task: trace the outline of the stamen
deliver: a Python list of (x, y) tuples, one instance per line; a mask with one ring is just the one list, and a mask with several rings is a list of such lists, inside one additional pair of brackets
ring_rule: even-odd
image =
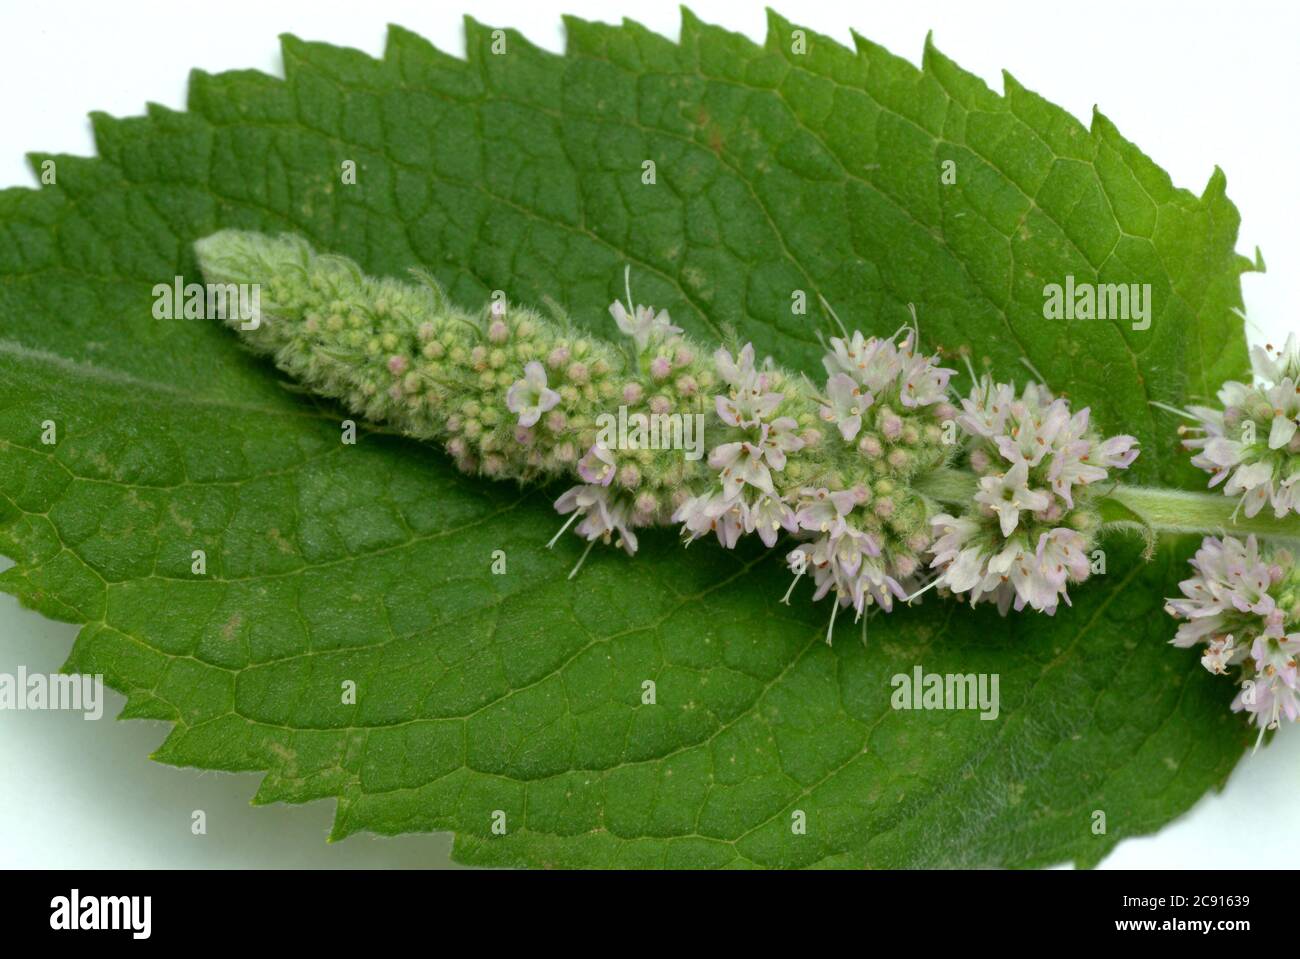
[(588, 546), (573, 569), (566, 579), (572, 580), (579, 571), (597, 541), (593, 539), (589, 541)]
[(832, 613), (826, 636), (826, 642), (828, 646), (832, 644), (832, 637), (835, 620), (839, 606), (838, 592), (833, 599)]
[(1020, 359), (1021, 363), (1029, 369), (1037, 378), (1040, 384), (1046, 387), (1046, 380), (1032, 363), (1027, 356), (1022, 356)]
[(917, 591), (903, 600), (908, 604), (929, 590), (940, 584), (942, 579), (942, 575), (936, 577), (927, 584)]
[[(1256, 753), (1261, 745), (1266, 731), (1269, 727), (1269, 724), (1262, 724), (1255, 744), (1252, 750), (1252, 756)], [(1274, 717), (1271, 724), (1276, 725), (1277, 704), (1275, 703), (1273, 711)]]
[(1148, 401), (1150, 405), (1156, 407), (1165, 411), (1194, 421), (1200, 423), (1199, 418), (1188, 412), (1157, 401)]
[(843, 337), (847, 340), (849, 335), (845, 326), (826, 299), (819, 292), (818, 297), (819, 301), (823, 307), (832, 317), (839, 328)]
[(559, 539), (576, 520), (582, 512), (581, 510), (575, 510), (574, 512), (557, 533), (548, 543), (546, 548), (551, 549)]

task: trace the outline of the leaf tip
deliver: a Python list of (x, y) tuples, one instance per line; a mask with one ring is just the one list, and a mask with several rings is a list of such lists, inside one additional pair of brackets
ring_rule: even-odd
[(767, 31), (765, 43), (771, 50), (785, 50), (786, 39), (792, 26), (775, 8), (768, 6), (764, 8)]
[(1220, 166), (1216, 164), (1213, 168), (1211, 175), (1203, 191), (1201, 199), (1206, 200), (1220, 197), (1226, 194), (1226, 175)]
[(932, 27), (927, 31), (923, 45), (922, 54), (922, 67), (926, 70), (932, 70), (940, 66), (950, 66), (950, 60), (937, 46), (934, 40), (934, 31)]

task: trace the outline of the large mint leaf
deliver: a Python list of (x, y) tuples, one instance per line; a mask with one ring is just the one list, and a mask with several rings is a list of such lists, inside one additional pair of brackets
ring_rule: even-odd
[[(1205, 673), (1169, 648), (1160, 606), (1186, 553), (1170, 549), (1143, 565), (1133, 544), (1111, 543), (1108, 571), (1055, 617), (1010, 617), (937, 602), (872, 620), (866, 647), (847, 626), (830, 649), (822, 642), (827, 606), (778, 604), (787, 579), (775, 557), (700, 544), (683, 553), (670, 533), (645, 536), (641, 556), (593, 555), (576, 584), (565, 579), (579, 546), (540, 549), (557, 524), (546, 493), (460, 478), (439, 452), (377, 432), (342, 446), (337, 411), (290, 391), (214, 324), (151, 319), (152, 285), (196, 273), (190, 243), (222, 226), (295, 231), (384, 275), (425, 263), (468, 306), (500, 287), (518, 301), (559, 300), (581, 324), (609, 332), (604, 310), (631, 262), (638, 292), (702, 338), (731, 328), (788, 364), (815, 370), (818, 292), (864, 331), (890, 334), (916, 303), (926, 340), (1018, 377), (1023, 356), (1109, 430), (1137, 433), (1146, 448), (1134, 471), (1145, 480), (1186, 476), (1171, 446), (1172, 423), (1147, 401), (1180, 402), (1244, 367), (1235, 213), (1218, 172), (1200, 198), (1181, 190), (1098, 114), (1089, 129), (1007, 78), (1001, 97), (928, 46), (920, 70), (861, 39), (853, 52), (813, 34), (796, 54), (791, 25), (773, 15), (763, 48), (685, 16), (679, 45), (629, 23), (614, 27), (569, 20), (567, 55), (548, 55), (510, 31), (499, 56), (490, 30), (470, 21), (466, 63), (395, 27), (383, 60), (286, 37), (284, 81), (253, 72), (193, 76), (188, 112), (95, 121), (99, 158), (57, 157), (57, 185), (0, 194), (0, 550), (19, 560), (0, 584), (49, 616), (84, 623), (68, 668), (102, 673), (129, 696), (126, 714), (173, 721), (160, 761), (217, 769), (266, 771), (258, 802), (339, 799), (335, 833), (455, 830), (459, 859), (479, 864), (908, 866), (1094, 863), (1120, 838), (1156, 829), (1228, 775), (1246, 735)], [(1115, 322), (1050, 323), (1042, 319), (1042, 285), (1067, 275), (1153, 284), (1156, 317), (1145, 332)], [(1002, 716), (891, 710), (891, 676), (919, 664), (932, 673), (999, 672)], [(808, 291), (812, 316), (790, 314), (793, 289)], [(207, 551), (207, 576), (191, 574), (191, 550)], [(340, 184), (340, 163), (357, 163), (357, 185)], [(43, 421), (57, 422), (58, 445), (40, 443)], [(489, 572), (495, 549), (507, 553), (507, 575)], [(956, 160), (957, 184), (940, 183), (943, 161)], [(656, 161), (657, 184), (641, 184), (644, 160)], [(358, 684), (357, 705), (340, 702), (346, 680)], [(656, 704), (642, 705), (643, 681), (655, 680)]]

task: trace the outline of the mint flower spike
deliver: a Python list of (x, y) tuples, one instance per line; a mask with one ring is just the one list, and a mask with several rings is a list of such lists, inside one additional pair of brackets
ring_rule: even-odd
[[(677, 524), (686, 543), (711, 533), (728, 550), (753, 533), (770, 549), (786, 537), (793, 581), (784, 602), (809, 575), (814, 599), (833, 598), (827, 641), (842, 606), (864, 622), (875, 606), (887, 612), (930, 591), (1053, 614), (1071, 585), (1086, 580), (1105, 500), (1117, 506), (1106, 525), (1209, 534), (1227, 526), (1263, 536), (1300, 538), (1300, 517), (1238, 519), (1223, 496), (1117, 485), (1114, 474), (1139, 455), (1133, 436), (1099, 436), (1086, 409), (1075, 411), (1038, 382), (1022, 387), (975, 376), (958, 409), (948, 398), (953, 371), (920, 350), (916, 318), (885, 339), (844, 328), (828, 342), (820, 385), (759, 356), (750, 342), (707, 348), (674, 326), (666, 311), (636, 305), (631, 295), (608, 308), (616, 326), (634, 348), (581, 332), (558, 313), (552, 318), (497, 298), (477, 312), (457, 308), (427, 273), (412, 271), (419, 283), (370, 277), (346, 257), (319, 254), (300, 238), (224, 230), (195, 243), (199, 264), (208, 282), (258, 284), (262, 289), (260, 322), (245, 330), (238, 317), (226, 320), (247, 345), (310, 389), (407, 436), (440, 444), (465, 473), (523, 483), (567, 482), (554, 507), (565, 520), (549, 546), (571, 531), (587, 542), (572, 577), (598, 542), (636, 553), (642, 528)], [(1273, 403), (1263, 446), (1288, 457), (1300, 434), (1275, 424), (1300, 371), (1293, 339), (1283, 351), (1257, 351), (1256, 364), (1268, 387), (1226, 386), (1224, 394), (1262, 419), (1261, 397)], [(1262, 676), (1288, 673), (1289, 634), (1231, 626), (1207, 639), (1206, 665), (1225, 670), (1252, 658)], [(1290, 714), (1289, 692), (1269, 691), (1278, 714)], [(944, 443), (953, 423), (960, 441)]]
[(1192, 405), (1186, 411), (1161, 406), (1197, 422), (1197, 426), (1181, 426), (1178, 434), (1190, 437), (1181, 441), (1185, 449), (1198, 451), (1190, 462), (1211, 474), (1210, 488), (1223, 483), (1223, 494), (1239, 498), (1238, 507), (1251, 519), (1269, 503), (1277, 519), (1300, 510), (1300, 348), (1293, 332), (1280, 350), (1270, 344), (1250, 349), (1254, 374), (1252, 385), (1228, 380), (1216, 395), (1223, 409)]
[(1181, 622), (1171, 644), (1184, 648), (1206, 645), (1200, 661), (1208, 671), (1223, 676), (1236, 667), (1236, 680), (1242, 687), (1231, 706), (1234, 712), (1246, 711), (1260, 730), (1256, 750), (1267, 729), (1276, 729), (1282, 716), (1294, 722), (1300, 715), (1300, 678), (1296, 669), (1300, 652), (1300, 575), (1291, 549), (1262, 547), (1252, 534), (1244, 542), (1231, 536), (1205, 538), (1190, 563), (1196, 574), (1178, 584), (1183, 596), (1167, 600), (1165, 611)]

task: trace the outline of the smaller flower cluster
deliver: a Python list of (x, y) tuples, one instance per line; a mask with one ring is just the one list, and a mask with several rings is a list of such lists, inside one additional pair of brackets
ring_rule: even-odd
[(938, 357), (916, 351), (916, 331), (908, 328), (901, 341), (865, 336), (858, 331), (830, 340), (831, 348), (822, 360), (828, 376), (819, 404), (819, 418), (834, 427), (842, 444), (834, 453), (849, 457), (850, 465), (792, 491), (795, 530), (804, 542), (788, 555), (788, 562), (797, 579), (810, 570), (815, 583), (814, 601), (834, 591), (837, 606), (852, 607), (859, 618), (872, 604), (891, 612), (895, 599), (905, 599), (931, 540), (922, 503), (908, 484), (914, 474), (942, 465), (949, 458), (937, 423), (956, 414), (946, 400), (949, 379), (955, 371), (939, 366)]
[(1278, 518), (1300, 510), (1300, 348), (1292, 333), (1281, 350), (1269, 345), (1251, 348), (1255, 383), (1249, 384), (1228, 380), (1216, 394), (1223, 409), (1195, 406), (1187, 410), (1199, 425), (1179, 427), (1185, 449), (1197, 451), (1191, 463), (1211, 474), (1210, 488), (1223, 483), (1224, 495), (1240, 498), (1246, 517), (1253, 517), (1268, 503)]
[(795, 530), (794, 513), (774, 485), (773, 475), (785, 469), (788, 454), (801, 450), (806, 443), (798, 433), (799, 424), (793, 417), (776, 415), (786, 396), (774, 389), (775, 372), (755, 366), (754, 346), (747, 343), (735, 357), (724, 347), (714, 353), (714, 363), (720, 382), (728, 387), (727, 393), (714, 396), (714, 412), (734, 438), (711, 449), (708, 459), (709, 466), (718, 473), (709, 488), (684, 500), (673, 514), (672, 521), (681, 523), (688, 542), (713, 531), (724, 548), (732, 549), (742, 534), (756, 532), (767, 546), (773, 546), (780, 529)]
[[(871, 604), (878, 605), (887, 612), (892, 611), (894, 599), (907, 599), (906, 586), (919, 564), (908, 554), (891, 561), (885, 557), (878, 535), (860, 528), (852, 517), (853, 510), (864, 503), (864, 486), (854, 490), (831, 492), (825, 488), (801, 490), (795, 526), (806, 535), (811, 534), (813, 539), (789, 553), (787, 560), (797, 579), (810, 569), (815, 583), (814, 602), (834, 591), (837, 606), (852, 607), (859, 618)], [(926, 536), (911, 544), (914, 553), (925, 549)]]
[[(905, 585), (916, 572), (930, 540), (924, 502), (908, 483), (914, 474), (946, 463), (950, 451), (942, 444), (939, 422), (956, 414), (945, 398), (950, 371), (937, 366), (937, 357), (919, 355), (914, 348), (915, 331), (909, 330), (901, 342), (855, 334), (833, 339), (824, 362), (829, 377), (823, 392), (766, 362), (758, 365), (752, 344), (746, 344), (734, 355), (724, 347), (713, 354), (716, 380), (727, 392), (714, 396), (714, 413), (723, 438), (710, 452), (711, 481), (686, 493), (673, 516), (688, 542), (712, 532), (725, 548), (733, 548), (743, 534), (754, 533), (770, 548), (783, 530), (802, 542), (788, 555), (796, 579), (811, 572), (817, 600), (833, 591), (838, 606), (852, 606), (859, 616), (873, 603), (891, 610), (894, 599), (907, 596)], [(818, 423), (834, 426), (824, 433)]]
[(931, 566), (939, 570), (937, 585), (958, 594), (969, 594), (972, 605), (982, 600), (997, 602), (1000, 611), (1027, 606), (1052, 615), (1062, 598), (1069, 604), (1068, 585), (1085, 580), (1090, 572), (1088, 554), (1099, 520), (1091, 506), (1091, 486), (1107, 478), (1111, 469), (1125, 469), (1139, 455), (1135, 438), (1126, 434), (1102, 439), (1091, 428), (1088, 407), (1072, 414), (1067, 403), (1039, 384), (1029, 383), (1017, 397), (1013, 384), (996, 383), (986, 375), (972, 388), (956, 421), (966, 436), (969, 467), (979, 478), (972, 508), (959, 517), (943, 513), (931, 519), (937, 537)]
[(1196, 574), (1178, 584), (1183, 597), (1168, 599), (1165, 610), (1181, 622), (1171, 644), (1185, 648), (1204, 645), (1201, 662), (1208, 671), (1221, 675), (1236, 667), (1241, 689), (1232, 704), (1233, 711), (1247, 711), (1262, 731), (1276, 727), (1283, 715), (1294, 722), (1300, 714), (1300, 678), (1297, 673), (1297, 657), (1300, 653), (1300, 577), (1292, 552), (1286, 549), (1262, 550), (1252, 535), (1244, 542), (1232, 537), (1206, 537), (1190, 563)]
[[(586, 449), (575, 465), (581, 484), (566, 491), (554, 504), (561, 515), (571, 515), (562, 532), (579, 519), (575, 532), (592, 543), (614, 541), (632, 556), (639, 545), (634, 529), (666, 521), (674, 492), (701, 480), (706, 471), (678, 452), (646, 447), (620, 449), (593, 430), (586, 435)], [(714, 375), (706, 362), (697, 358), (698, 350), (671, 321), (668, 311), (632, 303), (630, 292), (627, 306), (615, 300), (608, 309), (619, 330), (631, 340), (632, 349), (622, 385), (613, 396), (623, 409), (643, 417), (696, 416), (705, 407), (700, 392), (713, 383)], [(531, 364), (507, 394), (507, 407), (518, 415), (521, 429), (556, 401), (546, 390), (545, 371)], [(597, 409), (586, 409), (588, 420), (595, 422)]]

